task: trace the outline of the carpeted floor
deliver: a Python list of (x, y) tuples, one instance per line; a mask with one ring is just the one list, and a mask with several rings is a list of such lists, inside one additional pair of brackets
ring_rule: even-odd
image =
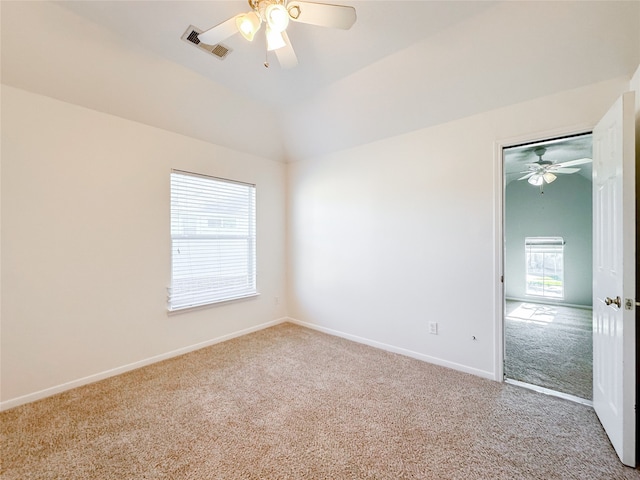
[(512, 301), (506, 301), (505, 333), (505, 374), (508, 378), (540, 386), (588, 400), (592, 400), (592, 310)]
[(589, 407), (400, 356), (289, 324), (284, 324), (0, 413), (2, 440), (1, 479), (395, 479), (639, 479), (640, 473), (620, 464), (593, 412)]

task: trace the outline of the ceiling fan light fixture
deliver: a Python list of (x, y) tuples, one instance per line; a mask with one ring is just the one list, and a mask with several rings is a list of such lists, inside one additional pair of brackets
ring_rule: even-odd
[(271, 30), (279, 33), (283, 32), (287, 28), (289, 21), (289, 15), (286, 9), (283, 4), (277, 3), (273, 3), (266, 7), (265, 14), (265, 18)]
[(246, 40), (252, 41), (255, 35), (260, 28), (261, 24), (261, 20), (255, 12), (251, 12), (239, 15), (236, 19), (236, 24), (239, 31)]
[(544, 180), (547, 184), (554, 182), (557, 177), (557, 176), (550, 172), (547, 172), (542, 175), (542, 176)]
[(543, 183), (543, 176), (539, 174), (534, 174), (528, 179), (528, 183), (535, 186), (541, 186)]
[[(203, 32), (197, 34), (197, 40), (208, 46), (216, 46), (222, 41), (240, 32), (246, 40), (252, 41), (264, 22), (267, 51), (276, 51), (276, 56), (282, 68), (292, 68), (298, 64), (297, 57), (287, 34), (287, 29), (290, 23), (295, 21), (299, 23), (346, 30), (350, 29), (356, 21), (356, 12), (354, 7), (343, 5), (336, 5), (304, 0), (247, 0), (251, 10), (246, 13), (237, 14)], [(263, 64), (268, 67), (268, 60)]]
[(266, 29), (267, 49), (268, 51), (272, 51), (277, 50), (286, 46), (286, 43), (283, 37), (281, 32), (272, 30), (268, 25)]

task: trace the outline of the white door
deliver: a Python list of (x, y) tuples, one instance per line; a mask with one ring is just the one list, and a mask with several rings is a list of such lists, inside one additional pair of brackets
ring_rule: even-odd
[(635, 227), (635, 133), (634, 94), (630, 92), (621, 96), (593, 130), (593, 355), (593, 400), (594, 408), (618, 455), (623, 463), (635, 467), (635, 402)]

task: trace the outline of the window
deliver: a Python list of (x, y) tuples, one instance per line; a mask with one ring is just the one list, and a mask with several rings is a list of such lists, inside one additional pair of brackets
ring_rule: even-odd
[(176, 310), (256, 295), (255, 185), (247, 184), (173, 170), (171, 174), (171, 233), (172, 249), (171, 286), (169, 290), (169, 310)]
[(564, 248), (564, 241), (562, 237), (526, 237), (525, 242), (526, 270), (526, 294), (552, 298), (558, 298), (562, 299), (564, 296), (564, 264), (563, 260)]

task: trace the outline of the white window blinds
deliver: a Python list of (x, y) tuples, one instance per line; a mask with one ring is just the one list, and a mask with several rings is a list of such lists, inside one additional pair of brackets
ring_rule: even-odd
[(169, 289), (169, 310), (176, 310), (256, 295), (256, 279), (255, 186), (236, 182), (176, 171), (171, 174), (171, 228), (172, 252), (171, 285)]
[(534, 295), (560, 299), (564, 298), (564, 247), (565, 243), (563, 237), (525, 237), (525, 244), (526, 274), (526, 295)]

